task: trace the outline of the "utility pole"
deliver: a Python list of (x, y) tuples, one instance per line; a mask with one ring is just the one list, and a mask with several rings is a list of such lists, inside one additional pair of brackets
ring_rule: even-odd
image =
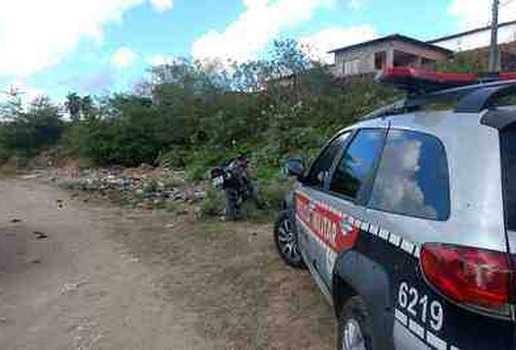
[(492, 9), (491, 32), (490, 54), (489, 57), (489, 71), (492, 72), (500, 71), (500, 61), (498, 43), (497, 37), (498, 31), (498, 20), (499, 4), (499, 0), (493, 0)]

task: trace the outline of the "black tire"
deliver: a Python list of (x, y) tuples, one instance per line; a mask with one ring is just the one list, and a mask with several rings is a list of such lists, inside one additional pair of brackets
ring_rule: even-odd
[(279, 254), (286, 264), (296, 268), (304, 268), (305, 266), (303, 259), (300, 252), (297, 238), (297, 234), (293, 225), (287, 212), (280, 213), (275, 222), (274, 229), (274, 235), (275, 245)]
[[(373, 336), (371, 315), (363, 299), (359, 296), (353, 296), (343, 306), (339, 315), (338, 330), (338, 350), (373, 350)], [(360, 333), (357, 333), (357, 328)]]

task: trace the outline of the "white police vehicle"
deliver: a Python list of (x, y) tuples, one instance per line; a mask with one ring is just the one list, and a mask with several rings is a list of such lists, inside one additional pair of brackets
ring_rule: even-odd
[[(504, 97), (516, 94), (516, 75), (508, 73), (489, 77), (490, 83), (469, 74), (432, 73), (404, 68), (390, 68), (379, 78), (410, 91), (408, 97), (367, 116), (360, 122), (342, 130), (333, 138), (306, 172), (299, 161), (288, 161), (286, 167), (290, 174), (298, 176), (299, 184), (287, 197), (284, 208), (275, 225), (275, 240), (280, 254), (288, 264), (299, 267), (305, 264), (334, 307), (338, 320), (338, 349), (437, 349), (442, 350), (475, 349), (503, 350), (516, 348), (515, 306), (516, 302), (516, 223), (516, 106), (499, 106)], [(453, 103), (452, 110), (430, 111), (428, 105)]]

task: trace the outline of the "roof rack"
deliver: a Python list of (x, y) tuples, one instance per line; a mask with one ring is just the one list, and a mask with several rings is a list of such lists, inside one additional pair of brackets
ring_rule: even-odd
[(407, 97), (375, 111), (361, 118), (363, 120), (404, 113), (415, 110), (422, 106), (426, 105), (456, 101), (454, 112), (459, 113), (478, 113), (493, 106), (496, 101), (505, 96), (516, 94), (516, 72), (489, 73), (478, 75), (467, 73), (442, 73), (403, 67), (393, 67), (382, 71), (376, 78), (377, 82), (389, 84), (407, 92)]

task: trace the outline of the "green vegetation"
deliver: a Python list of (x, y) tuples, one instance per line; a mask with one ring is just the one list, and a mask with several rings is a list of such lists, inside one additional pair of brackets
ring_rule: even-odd
[(481, 50), (476, 50), (470, 51), (456, 53), (453, 58), (449, 60), (449, 62), (441, 64), (436, 68), (440, 71), (443, 71), (467, 73), (480, 73), (488, 71), (488, 55), (487, 51)]
[[(395, 90), (375, 85), (369, 75), (342, 81), (334, 81), (327, 67), (310, 61), (299, 49), (295, 40), (276, 41), (266, 59), (232, 65), (208, 64), (182, 59), (173, 64), (153, 68), (154, 84), (150, 84), (137, 92), (93, 98), (70, 92), (65, 105), (66, 115), (46, 98), (40, 98), (24, 109), (16, 95), (3, 105), (0, 114), (3, 118), (0, 127), (0, 160), (6, 160), (13, 155), (29, 157), (46, 148), (58, 146), (66, 153), (99, 165), (115, 164), (133, 166), (141, 163), (165, 165), (176, 168), (184, 168), (190, 180), (204, 179), (208, 169), (244, 152), (250, 157), (262, 199), (269, 206), (276, 206), (283, 185), (277, 176), (280, 164), (287, 156), (296, 155), (308, 161), (335, 131), (355, 121), (360, 116), (397, 98)], [(215, 206), (206, 211), (216, 211)]]
[(18, 99), (12, 99), (2, 106), (0, 112), (4, 118), (0, 128), (0, 161), (7, 161), (12, 154), (26, 159), (36, 155), (39, 150), (57, 145), (61, 138), (61, 134), (64, 127), (64, 123), (61, 118), (58, 107), (52, 104), (48, 98), (44, 97), (39, 97), (31, 102), (24, 110), (21, 106), (21, 101)]

